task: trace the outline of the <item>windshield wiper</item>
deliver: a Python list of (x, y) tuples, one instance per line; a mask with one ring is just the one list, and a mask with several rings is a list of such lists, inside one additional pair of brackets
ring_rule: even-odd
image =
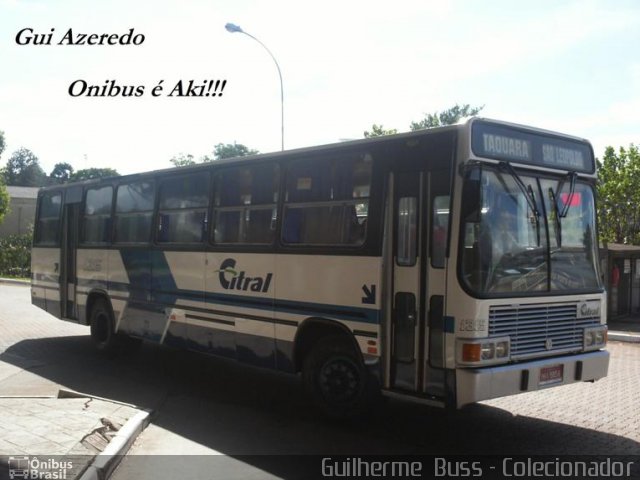
[(541, 245), (540, 244), (539, 219), (540, 215), (531, 184), (527, 188), (510, 163), (504, 161), (499, 164), (500, 168), (508, 172), (516, 183), (523, 194), (534, 216), (536, 227), (537, 246)]
[(555, 217), (556, 230), (555, 228), (557, 246), (562, 247), (561, 223), (561, 219), (566, 217), (571, 206), (575, 191), (575, 185), (577, 176), (576, 172), (568, 172), (568, 176), (570, 183), (570, 191), (568, 196), (565, 201), (561, 211), (560, 210), (558, 204), (558, 196), (561, 192), (566, 180), (566, 178), (561, 181), (558, 186), (557, 193), (551, 188), (548, 189), (552, 199)]
[[(567, 215), (572, 202), (575, 191), (575, 187), (577, 175), (576, 172), (568, 172), (568, 176), (570, 183), (570, 191), (568, 196), (565, 202), (562, 210), (559, 215), (560, 218), (565, 218)], [(558, 195), (561, 191), (563, 186), (567, 179), (563, 179), (558, 186)], [(554, 200), (556, 196), (554, 193)], [(558, 210), (556, 204), (556, 211)]]
[(557, 202), (556, 194), (552, 188), (550, 187), (548, 191), (551, 197), (553, 205), (555, 220), (555, 227), (556, 242), (558, 247), (561, 247), (562, 240), (561, 231), (561, 226), (560, 215)]

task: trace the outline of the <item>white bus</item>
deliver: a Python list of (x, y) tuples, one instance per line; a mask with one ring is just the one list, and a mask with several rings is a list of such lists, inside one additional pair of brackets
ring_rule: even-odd
[(32, 266), (32, 303), (60, 318), (88, 325), (99, 350), (112, 351), (139, 338), (301, 375), (317, 404), (330, 415), (343, 416), (360, 411), (375, 392), (408, 397), (433, 405), (457, 407), (487, 399), (602, 378), (608, 371), (606, 300), (599, 268), (594, 197), (595, 163), (592, 148), (586, 140), (537, 129), (475, 117), (463, 124), (324, 146), (225, 160), (206, 164), (44, 188), (39, 193)]

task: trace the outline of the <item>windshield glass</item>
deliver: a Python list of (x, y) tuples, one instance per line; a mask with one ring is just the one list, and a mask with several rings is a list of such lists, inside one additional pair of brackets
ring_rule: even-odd
[[(463, 193), (462, 224), (463, 234), (461, 272), (463, 282), (472, 290), (481, 296), (505, 293), (534, 293), (568, 291), (582, 291), (599, 287), (596, 263), (593, 194), (588, 185), (577, 182), (571, 197), (569, 181), (545, 179), (487, 167), (475, 167), (467, 173)], [(566, 216), (560, 219), (563, 210)]]

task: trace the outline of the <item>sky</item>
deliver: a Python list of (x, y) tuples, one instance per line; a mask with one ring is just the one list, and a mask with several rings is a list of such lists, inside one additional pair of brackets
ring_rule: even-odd
[[(13, 151), (25, 146), (36, 154), (47, 174), (58, 162), (68, 162), (76, 168), (111, 167), (124, 174), (171, 167), (170, 159), (177, 154), (211, 155), (215, 144), (238, 142), (265, 153), (281, 149), (280, 82), (274, 61), (259, 43), (244, 34), (227, 32), (223, 26), (230, 21), (268, 46), (281, 68), (284, 88), (284, 142), (287, 149), (360, 138), (374, 123), (407, 132), (411, 122), (458, 104), (484, 105), (482, 116), (554, 130), (589, 139), (600, 157), (607, 145), (618, 147), (640, 142), (640, 1), (535, 1), (531, 2), (454, 0), (387, 1), (221, 0), (57, 0), (0, 0), (0, 130), (4, 130), (7, 147), (0, 160), (4, 165)], [(82, 34), (144, 35), (141, 45), (58, 45), (71, 28), (75, 39)], [(82, 93), (82, 81), (100, 88), (107, 84), (138, 89), (140, 96), (95, 96)], [(177, 85), (205, 85), (220, 80), (219, 96), (178, 96)], [(34, 45), (34, 33), (40, 41), (48, 44)]]

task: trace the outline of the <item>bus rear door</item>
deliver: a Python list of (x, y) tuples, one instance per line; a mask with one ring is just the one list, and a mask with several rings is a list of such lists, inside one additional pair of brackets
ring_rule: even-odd
[(77, 282), (77, 248), (79, 240), (80, 216), (81, 218), (80, 210), (82, 198), (82, 187), (73, 187), (66, 190), (65, 195), (62, 216), (62, 225), (60, 269), (60, 313), (61, 318), (78, 319), (77, 310), (76, 296)]

